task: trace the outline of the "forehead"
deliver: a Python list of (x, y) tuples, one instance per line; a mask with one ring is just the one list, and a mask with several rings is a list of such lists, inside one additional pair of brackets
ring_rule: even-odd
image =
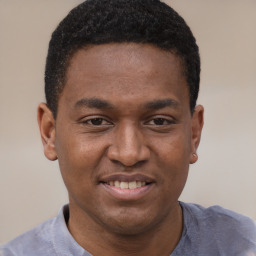
[(142, 95), (154, 98), (160, 97), (160, 94), (164, 95), (170, 93), (179, 97), (185, 97), (188, 102), (188, 88), (181, 63), (180, 58), (171, 52), (165, 51), (150, 45), (131, 43), (121, 43), (119, 44), (110, 44), (93, 46), (78, 50), (71, 59), (66, 76), (66, 84), (63, 91), (65, 95), (66, 100), (70, 102), (76, 99), (84, 97), (92, 97), (113, 98), (116, 96), (119, 100), (123, 99), (136, 101)]
[[(126, 43), (111, 43), (113, 44), (108, 44), (89, 46), (78, 50), (71, 59), (67, 71), (67, 78), (71, 78), (73, 72), (81, 71), (90, 73), (99, 69), (106, 74), (111, 74), (114, 70), (116, 74), (122, 75), (122, 73), (133, 72), (133, 74), (143, 72), (148, 75), (153, 75), (157, 73), (171, 72), (170, 67), (175, 68), (175, 72), (178, 72), (181, 76), (183, 70), (180, 59), (177, 55), (170, 51), (163, 50), (154, 46), (148, 44)], [(136, 67), (140, 66), (135, 73), (134, 67)]]

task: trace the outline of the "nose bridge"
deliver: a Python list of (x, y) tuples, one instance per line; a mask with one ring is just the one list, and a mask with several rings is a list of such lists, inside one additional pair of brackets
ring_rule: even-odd
[(135, 154), (136, 152), (138, 153), (140, 146), (140, 142), (138, 129), (134, 124), (128, 123), (129, 124), (124, 124), (120, 127), (119, 132), (118, 141), (119, 139), (118, 146), (120, 147), (121, 153)]
[(121, 163), (126, 166), (132, 166), (139, 162), (147, 160), (149, 156), (149, 150), (146, 145), (143, 135), (140, 130), (137, 124), (130, 122), (124, 122), (119, 124), (115, 131), (114, 140), (110, 149), (109, 150), (109, 156), (111, 160), (115, 160)]

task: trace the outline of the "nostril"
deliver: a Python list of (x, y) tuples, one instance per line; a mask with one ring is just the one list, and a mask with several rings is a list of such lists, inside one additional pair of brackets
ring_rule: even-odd
[(122, 161), (115, 160), (111, 160), (112, 162), (113, 163), (119, 165), (120, 165), (125, 168), (126, 171), (129, 171), (135, 168), (139, 168), (143, 166), (147, 161), (145, 160), (139, 161), (131, 165), (128, 164)]

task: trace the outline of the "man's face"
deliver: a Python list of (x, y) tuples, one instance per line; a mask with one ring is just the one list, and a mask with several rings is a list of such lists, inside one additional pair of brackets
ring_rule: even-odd
[(59, 100), (54, 140), (54, 151), (58, 158), (61, 172), (69, 193), (70, 203), (70, 211), (76, 212), (105, 229), (120, 233), (133, 234), (149, 230), (165, 220), (178, 206), (177, 200), (186, 182), (189, 164), (195, 162), (193, 155), (199, 142), (202, 123), (202, 109), (191, 115), (189, 107), (189, 91), (179, 58), (172, 54), (149, 45), (133, 44), (107, 44), (80, 50), (72, 57), (67, 73), (66, 85)]

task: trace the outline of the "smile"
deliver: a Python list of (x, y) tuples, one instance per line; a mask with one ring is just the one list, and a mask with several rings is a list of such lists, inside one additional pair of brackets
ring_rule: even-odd
[(100, 186), (112, 197), (119, 200), (124, 201), (131, 201), (138, 200), (145, 197), (155, 186), (155, 181), (149, 177), (140, 174), (134, 175), (127, 175), (119, 174), (121, 175), (116, 174), (118, 175), (113, 175), (105, 177), (102, 178), (99, 184), (103, 186)]
[(134, 189), (142, 187), (146, 185), (146, 181), (132, 181), (128, 182), (122, 181), (110, 181), (106, 183), (108, 184), (108, 185), (123, 189)]

